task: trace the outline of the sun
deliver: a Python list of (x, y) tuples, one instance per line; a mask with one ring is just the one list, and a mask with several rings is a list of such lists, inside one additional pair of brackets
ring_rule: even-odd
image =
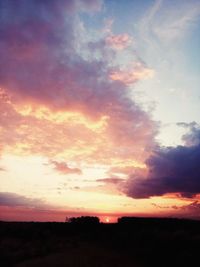
[(108, 222), (109, 224), (110, 220), (107, 216), (105, 220), (107, 224)]

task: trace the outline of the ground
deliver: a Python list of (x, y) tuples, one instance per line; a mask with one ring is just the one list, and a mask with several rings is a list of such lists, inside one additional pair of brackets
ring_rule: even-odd
[(96, 225), (64, 223), (26, 223), (0, 222), (0, 266), (15, 266), (19, 267), (46, 266), (89, 267), (89, 266), (96, 267), (136, 267), (157, 266), (161, 267), (182, 266), (194, 266), (199, 261), (200, 233), (200, 222), (198, 221), (167, 219), (149, 219), (135, 218), (130, 221), (123, 221), (117, 224), (96, 224)]

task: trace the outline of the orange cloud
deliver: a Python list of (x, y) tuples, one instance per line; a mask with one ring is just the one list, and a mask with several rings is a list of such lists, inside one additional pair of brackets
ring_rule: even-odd
[(104, 113), (100, 117), (91, 119), (88, 115), (80, 112), (57, 111), (53, 111), (46, 107), (34, 103), (34, 107), (30, 104), (22, 106), (14, 102), (5, 91), (0, 98), (0, 113), (1, 111), (0, 127), (1, 152), (23, 155), (30, 154), (42, 155), (51, 158), (55, 158), (60, 161), (68, 161), (93, 163), (117, 165), (132, 163), (137, 162), (139, 165), (143, 163), (149, 152), (143, 149), (151, 144), (156, 130), (155, 125), (149, 118), (147, 114), (139, 109), (135, 108), (129, 112), (129, 108), (124, 109), (124, 103), (117, 102), (113, 102), (105, 108)]
[(111, 167), (108, 173), (111, 174), (120, 174), (129, 175), (133, 173), (138, 172), (142, 169), (144, 171), (146, 168), (146, 166), (147, 165), (139, 163), (141, 164), (125, 165), (125, 164), (121, 166), (119, 165), (121, 164), (119, 164), (115, 166)]
[[(97, 47), (98, 56), (94, 56), (88, 42), (83, 45), (80, 41), (80, 34), (83, 34), (83, 29), (77, 25), (76, 17), (65, 14), (76, 14), (76, 9), (86, 11), (89, 6), (85, 3), (79, 7), (68, 1), (64, 7), (59, 1), (54, 4), (47, 2), (43, 6), (33, 0), (32, 5), (25, 3), (20, 3), (18, 8), (20, 15), (16, 12), (14, 5), (5, 4), (4, 25), (0, 28), (1, 40), (0, 63), (1, 69), (0, 86), (5, 90), (0, 96), (0, 148), (2, 153), (42, 155), (60, 162), (81, 162), (117, 165), (120, 161), (136, 161), (142, 164), (148, 155), (150, 147), (155, 143), (154, 138), (157, 131), (157, 125), (152, 121), (150, 116), (135, 102), (126, 93), (126, 86), (135, 81), (150, 75), (150, 70), (136, 64), (132, 72), (125, 73), (116, 70), (111, 73), (110, 58), (115, 59), (117, 53), (107, 47), (105, 40), (94, 40), (93, 45)], [(132, 40), (128, 34), (114, 35), (110, 32), (106, 42), (116, 49), (122, 49), (128, 46)], [(90, 7), (90, 11), (97, 11), (101, 6), (102, 1), (96, 0), (94, 4)], [(112, 82), (108, 79), (109, 73), (112, 80), (123, 81), (120, 83)], [(38, 10), (33, 15), (32, 8)], [(44, 6), (46, 11), (46, 16), (43, 15)], [(51, 17), (50, 21), (46, 21), (46, 17)], [(10, 17), (14, 18), (10, 22)]]
[(116, 184), (120, 183), (124, 181), (125, 180), (120, 178), (114, 177), (110, 177), (112, 178), (105, 178), (97, 179), (96, 182), (100, 182), (107, 183)]
[(155, 72), (153, 69), (150, 69), (140, 63), (138, 63), (133, 66), (132, 70), (116, 70), (111, 72), (109, 76), (112, 80), (117, 81), (119, 81), (127, 85), (129, 85), (133, 84), (139, 80), (151, 78), (154, 76)]

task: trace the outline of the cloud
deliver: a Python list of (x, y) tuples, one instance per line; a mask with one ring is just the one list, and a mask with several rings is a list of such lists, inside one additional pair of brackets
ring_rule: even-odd
[(175, 209), (175, 210), (179, 209), (178, 206), (174, 205), (170, 206), (166, 206), (155, 204), (157, 203), (152, 203), (151, 205), (157, 208), (162, 209)]
[(196, 215), (194, 216), (200, 215), (200, 203), (197, 199), (197, 201), (193, 201), (193, 202), (187, 205), (183, 205), (181, 208), (182, 210), (190, 213), (191, 214)]
[[(154, 27), (154, 34), (160, 39), (158, 40), (162, 40), (166, 42), (171, 42), (175, 40), (177, 40), (183, 37), (190, 27), (197, 19), (200, 14), (200, 6), (199, 2), (195, 1), (185, 2), (181, 1), (177, 1), (177, 8), (172, 7), (171, 5), (167, 13), (164, 13), (164, 7), (163, 9), (157, 17), (156, 16), (154, 21), (158, 21)], [(159, 19), (159, 24), (158, 22)]]
[(14, 193), (6, 192), (0, 192), (0, 206), (19, 207), (36, 208), (52, 208), (54, 207), (48, 204), (42, 199), (35, 198), (31, 198)]
[(195, 219), (199, 220), (200, 218), (200, 202), (197, 200), (195, 200), (188, 204), (178, 207), (177, 208), (174, 215), (177, 213), (178, 215), (178, 217), (188, 218)]
[(123, 180), (125, 179), (114, 177), (112, 178), (107, 178), (97, 179), (96, 182), (101, 182), (111, 184), (118, 184), (125, 181)]
[(109, 35), (106, 39), (106, 44), (114, 49), (118, 50), (122, 50), (126, 48), (130, 45), (132, 40), (131, 41), (131, 37), (128, 34), (124, 33), (126, 34), (113, 35)]
[(173, 44), (173, 42), (183, 38), (188, 31), (191, 25), (193, 25), (197, 20), (200, 14), (200, 6), (199, 1), (194, 0), (190, 1), (183, 1), (179, 0), (175, 3), (171, 5), (170, 1), (156, 0), (146, 13), (139, 25), (140, 33), (144, 41), (148, 43), (151, 47), (152, 44), (156, 49), (156, 42), (158, 46), (160, 42), (165, 45)]
[(51, 160), (50, 163), (54, 165), (54, 169), (58, 171), (59, 173), (64, 174), (80, 174), (78, 175), (82, 174), (82, 171), (78, 168), (71, 168), (64, 162), (58, 162), (54, 160)]
[[(80, 17), (80, 12), (87, 12), (86, 7), (92, 3), (92, 12), (99, 9), (101, 1), (33, 1), (19, 1), (17, 8), (15, 1), (1, 2), (0, 15), (0, 88), (0, 109), (1, 113), (0, 122), (0, 137), (1, 143), (0, 152), (6, 151), (10, 153), (33, 154), (45, 155), (51, 158), (59, 157), (65, 160), (96, 162), (108, 164), (111, 162), (116, 165), (121, 158), (129, 160), (144, 161), (155, 142), (154, 138), (157, 132), (157, 125), (146, 112), (142, 110), (140, 106), (132, 100), (131, 93), (126, 90), (128, 84), (133, 84), (140, 79), (150, 75), (150, 71), (144, 66), (136, 65), (130, 75), (120, 78), (114, 77), (118, 73), (113, 73), (113, 80), (109, 79), (109, 75), (114, 67), (111, 68), (109, 58), (102, 56), (94, 57), (90, 47), (82, 45), (80, 38), (86, 31)], [(105, 44), (97, 49), (105, 51)], [(94, 43), (100, 41), (95, 39)]]
[(200, 193), (200, 167), (199, 163), (200, 155), (200, 128), (197, 124), (193, 125), (190, 134), (185, 135), (184, 138), (195, 141), (188, 146), (187, 143), (182, 146), (162, 148), (163, 147), (158, 147), (154, 154), (151, 155), (146, 162), (148, 170), (148, 174), (143, 176), (139, 176), (131, 175), (127, 187), (127, 195), (134, 198), (147, 198), (155, 196), (161, 196), (168, 193), (179, 193), (181, 197), (188, 198), (196, 197), (195, 196)]
[[(0, 110), (1, 114), (0, 121), (0, 137), (1, 143), (0, 152), (1, 154), (5, 152), (20, 155), (30, 155), (28, 154), (42, 155), (51, 158), (57, 157), (69, 161), (74, 161), (78, 162), (83, 161), (90, 163), (98, 162), (99, 163), (109, 164), (111, 163), (115, 165), (125, 159), (129, 161), (135, 159), (141, 162), (150, 149), (155, 132), (154, 124), (143, 111), (136, 107), (132, 111), (128, 109), (133, 108), (132, 104), (125, 109), (119, 106), (111, 105), (110, 112), (112, 112), (109, 117), (102, 117), (97, 120), (93, 120), (78, 112), (53, 112), (46, 108), (38, 109), (40, 108), (33, 109), (29, 106), (25, 109), (15, 106), (11, 101), (0, 96)], [(135, 114), (134, 118), (131, 116)]]
[(136, 63), (133, 67), (131, 71), (130, 68), (127, 70), (115, 70), (110, 73), (110, 78), (115, 81), (119, 81), (125, 84), (125, 85), (129, 85), (133, 84), (139, 80), (143, 79), (152, 78), (154, 75), (154, 70), (146, 67), (145, 65), (139, 62), (140, 63)]
[(185, 128), (190, 130), (189, 133), (184, 134), (182, 138), (183, 142), (184, 140), (185, 145), (190, 146), (198, 145), (199, 144), (200, 136), (200, 130), (198, 124), (195, 122), (188, 123), (180, 122), (178, 123), (177, 124), (177, 125)]
[(136, 163), (132, 162), (131, 163), (129, 166), (128, 164), (123, 166), (119, 166), (111, 167), (108, 172), (108, 174), (120, 174), (127, 175), (138, 173), (142, 170), (143, 173), (145, 171), (143, 170), (147, 167), (146, 166), (143, 162), (143, 164), (135, 162)]
[(71, 216), (80, 216), (84, 213), (85, 214), (90, 214), (81, 207), (75, 207), (59, 206), (51, 204), (40, 198), (33, 198), (10, 192), (0, 192), (0, 220), (7, 221), (45, 221), (43, 222), (52, 221), (60, 221), (64, 222), (66, 215)]
[(166, 213), (168, 216), (172, 216), (188, 218), (199, 219), (200, 217), (200, 204), (199, 200), (196, 200), (189, 203), (190, 204), (178, 205), (169, 205), (167, 206), (163, 205), (159, 205), (155, 203), (152, 203), (153, 206), (161, 210), (165, 209), (169, 211)]
[[(66, 108), (70, 109), (70, 106), (75, 105), (81, 108), (81, 104), (77, 96), (73, 91), (77, 90), (81, 96), (84, 90), (84, 85), (77, 82), (76, 76), (84, 77), (91, 71), (91, 77), (96, 68), (101, 68), (97, 61), (87, 66), (84, 60), (80, 58), (75, 49), (78, 41), (76, 37), (79, 33), (80, 21), (78, 17), (78, 11), (82, 11), (83, 6), (87, 10), (93, 9), (100, 4), (101, 1), (65, 1), (61, 0), (52, 2), (40, 1), (27, 1), (29, 2), (19, 1), (17, 8), (14, 1), (7, 1), (2, 4), (0, 19), (1, 25), (0, 29), (1, 41), (1, 48), (0, 55), (1, 59), (0, 86), (10, 92), (15, 100), (22, 101), (35, 101), (40, 103), (44, 103), (55, 108)], [(91, 88), (85, 88), (85, 99), (91, 94)]]

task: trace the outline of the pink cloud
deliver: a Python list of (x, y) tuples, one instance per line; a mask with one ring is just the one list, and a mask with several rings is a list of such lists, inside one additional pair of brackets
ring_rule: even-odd
[[(143, 161), (146, 157), (149, 149), (154, 143), (154, 137), (157, 131), (157, 124), (151, 120), (150, 116), (137, 105), (130, 97), (126, 89), (129, 84), (135, 82), (146, 75), (144, 68), (136, 66), (128, 77), (122, 73), (117, 79), (117, 69), (111, 73), (109, 53), (116, 54), (105, 47), (105, 43), (99, 45), (97, 49), (102, 52), (98, 58), (93, 56), (92, 49), (88, 47), (89, 57), (85, 58), (76, 48), (80, 43), (79, 32), (80, 28), (78, 24), (79, 19), (78, 14), (82, 8), (73, 7), (75, 1), (57, 1), (41, 3), (36, 1), (25, 1), (18, 4), (16, 10), (16, 5), (4, 4), (4, 12), (4, 19), (1, 23), (0, 32), (1, 37), (0, 62), (0, 85), (4, 92), (0, 97), (0, 107), (1, 115), (0, 120), (2, 129), (0, 133), (1, 143), (1, 151), (5, 150), (13, 152), (38, 154), (47, 156), (51, 158), (61, 155), (67, 160), (76, 160), (97, 161), (106, 163), (120, 158), (127, 159), (138, 158)], [(35, 115), (40, 108), (46, 108), (45, 112), (53, 114), (63, 111), (64, 117), (68, 113), (76, 113), (82, 120), (77, 120), (58, 122), (46, 116), (40, 117)], [(101, 122), (103, 117), (107, 120), (99, 129), (91, 126), (96, 123)], [(27, 114), (20, 113), (20, 109), (26, 106), (33, 111)], [(78, 1), (85, 6), (91, 1)], [(121, 40), (126, 43), (127, 38)], [(112, 80), (108, 78), (110, 73)]]
[(110, 177), (112, 178), (105, 178), (97, 179), (96, 182), (102, 182), (106, 184), (108, 183), (109, 185), (109, 183), (112, 184), (118, 184), (124, 182), (124, 179), (115, 177)]
[(146, 67), (146, 66), (140, 63), (138, 63), (133, 66), (132, 70), (128, 69), (129, 70), (115, 70), (111, 72), (109, 76), (112, 80), (117, 81), (119, 81), (125, 84), (126, 85), (130, 85), (135, 83), (140, 80), (145, 79), (152, 78), (154, 75), (154, 70)]
[(188, 204), (180, 205), (169, 205), (165, 206), (163, 205), (159, 205), (155, 203), (152, 203), (153, 206), (161, 210), (165, 209), (169, 211), (165, 213), (167, 214), (167, 216), (183, 217), (183, 218), (200, 219), (200, 204), (199, 200), (194, 200)]
[(106, 44), (114, 49), (118, 50), (122, 50), (126, 48), (130, 45), (132, 41), (130, 36), (129, 35), (125, 33), (126, 34), (112, 35), (108, 36), (106, 39)]
[[(43, 113), (35, 107), (32, 111), (27, 113), (20, 110), (20, 106), (13, 104), (8, 96), (4, 94), (0, 100), (0, 110), (1, 114), (0, 121), (1, 129), (0, 133), (1, 145), (1, 154), (5, 151), (12, 153), (23, 154), (34, 154), (43, 155), (52, 158), (57, 157), (60, 155), (67, 160), (78, 162), (83, 160), (89, 162), (97, 162), (107, 164), (111, 163), (115, 165), (119, 161), (131, 160), (142, 161), (148, 156), (150, 148), (154, 143), (154, 136), (157, 130), (154, 122), (151, 121), (146, 113), (138, 108), (133, 109), (132, 102), (127, 99), (124, 104), (122, 103), (113, 102), (105, 108), (104, 113), (106, 117), (91, 119), (82, 113), (68, 113), (63, 112), (57, 113), (45, 108)], [(32, 108), (28, 104), (28, 109)], [(126, 102), (127, 106), (125, 110), (125, 104)]]
[(137, 173), (141, 171), (141, 168), (143, 171), (144, 167), (143, 166), (139, 167), (137, 167), (133, 165), (131, 166), (117, 166), (110, 168), (109, 172), (107, 173), (112, 174), (119, 174), (117, 173), (122, 174), (129, 175), (137, 172)]
[(51, 160), (50, 163), (54, 165), (54, 169), (61, 173), (62, 174), (80, 174), (78, 175), (82, 174), (82, 171), (78, 168), (72, 168), (68, 166), (65, 162), (58, 162), (54, 160)]

